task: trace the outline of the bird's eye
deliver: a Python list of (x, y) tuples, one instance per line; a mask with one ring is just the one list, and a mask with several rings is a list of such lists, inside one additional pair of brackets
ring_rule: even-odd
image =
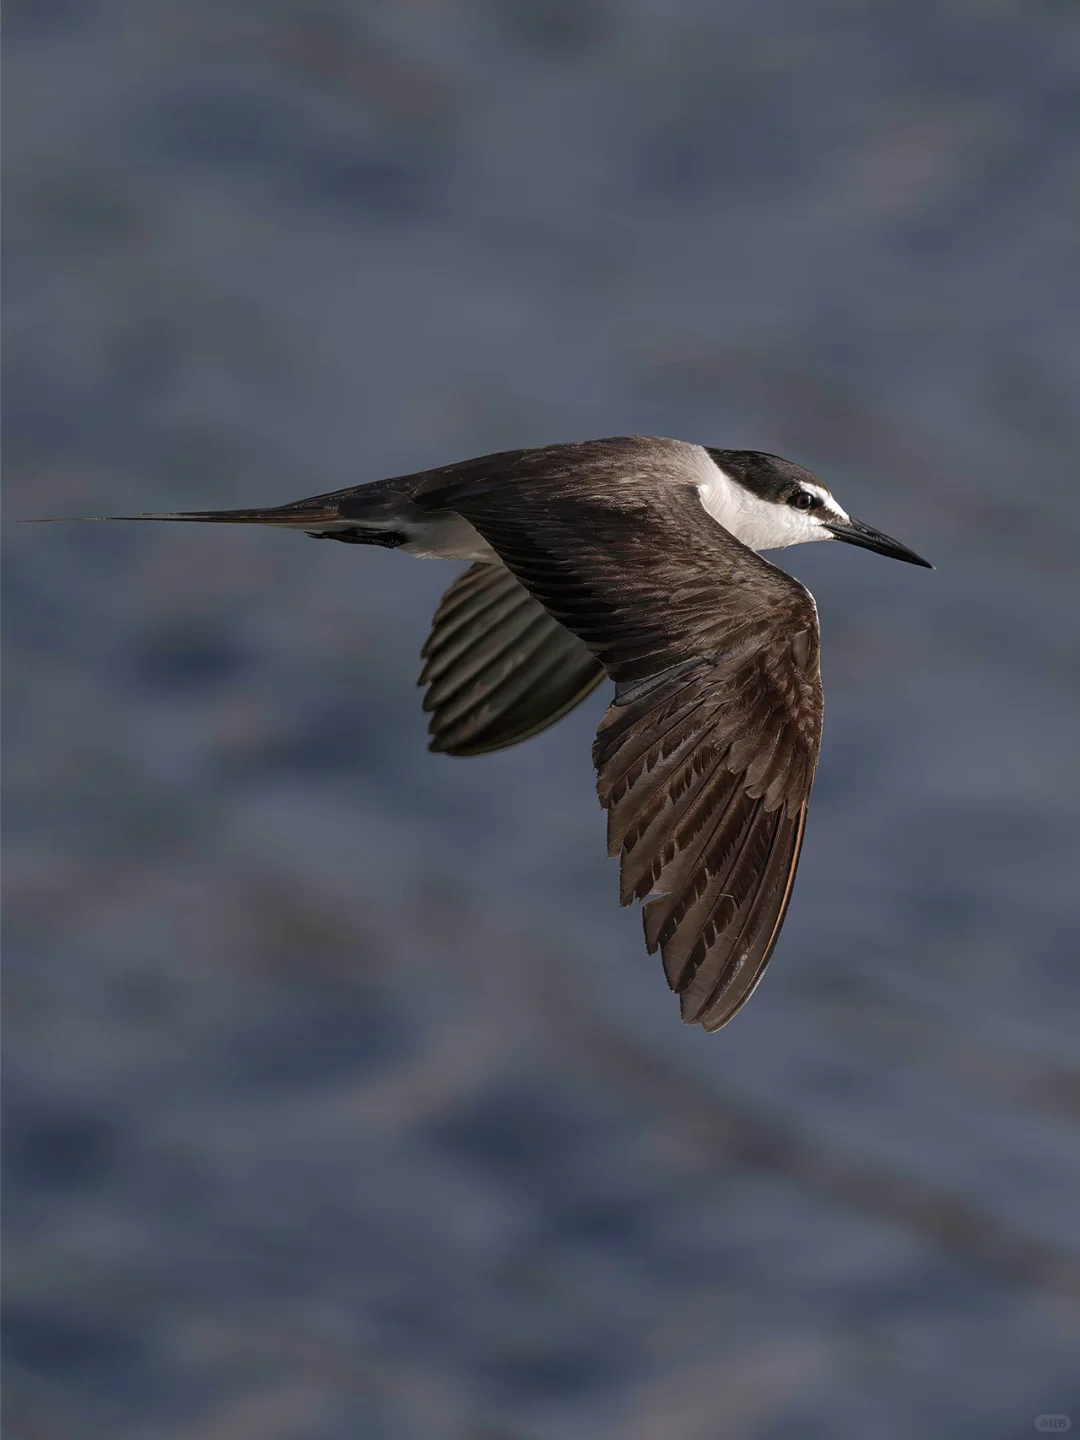
[(807, 490), (797, 490), (789, 502), (796, 509), (804, 511), (819, 507), (824, 503), (820, 497)]

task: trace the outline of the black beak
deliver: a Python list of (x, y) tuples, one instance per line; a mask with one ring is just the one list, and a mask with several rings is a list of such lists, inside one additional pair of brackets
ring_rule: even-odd
[(850, 520), (845, 522), (824, 522), (824, 527), (839, 540), (867, 549), (898, 560), (933, 569), (933, 565), (907, 547), (878, 531), (856, 520)]

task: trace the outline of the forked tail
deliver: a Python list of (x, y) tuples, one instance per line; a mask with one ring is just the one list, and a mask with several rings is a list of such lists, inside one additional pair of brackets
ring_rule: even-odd
[(179, 512), (157, 512), (127, 515), (51, 517), (27, 523), (56, 523), (60, 521), (135, 521), (240, 524), (261, 525), (302, 531), (316, 538), (328, 538), (354, 543), (378, 545), (393, 548), (405, 543), (407, 537), (394, 514), (390, 497), (372, 485), (273, 507)]
[(245, 509), (229, 509), (187, 512), (150, 512), (128, 515), (46, 517), (27, 523), (57, 523), (63, 521), (153, 521), (252, 524), (271, 525), (303, 529), (309, 526), (335, 525), (352, 523), (342, 518), (340, 506), (319, 501), (303, 501), (281, 506)]

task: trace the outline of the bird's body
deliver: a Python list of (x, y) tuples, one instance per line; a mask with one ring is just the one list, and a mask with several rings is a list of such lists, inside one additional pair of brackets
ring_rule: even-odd
[(593, 745), (600, 801), (608, 812), (609, 853), (621, 856), (622, 901), (643, 900), (647, 948), (658, 949), (686, 1021), (717, 1030), (746, 1002), (770, 957), (790, 898), (820, 741), (822, 713), (817, 612), (810, 592), (757, 551), (834, 537), (925, 566), (912, 552), (849, 517), (821, 482), (801, 467), (762, 452), (714, 450), (674, 439), (622, 437), (501, 453), (271, 508), (125, 518), (267, 524), (343, 541), (470, 563), (444, 594), (423, 653), (432, 750), (475, 755), (517, 744), (556, 722), (609, 676), (616, 690)]

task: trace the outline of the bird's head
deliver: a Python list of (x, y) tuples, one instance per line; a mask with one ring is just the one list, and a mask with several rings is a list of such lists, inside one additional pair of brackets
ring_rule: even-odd
[(711, 449), (707, 451), (717, 473), (708, 475), (698, 487), (705, 509), (739, 541), (758, 551), (823, 540), (840, 540), (893, 558), (929, 568), (934, 567), (904, 545), (851, 517), (834, 498), (828, 488), (813, 473), (780, 457), (762, 452)]

